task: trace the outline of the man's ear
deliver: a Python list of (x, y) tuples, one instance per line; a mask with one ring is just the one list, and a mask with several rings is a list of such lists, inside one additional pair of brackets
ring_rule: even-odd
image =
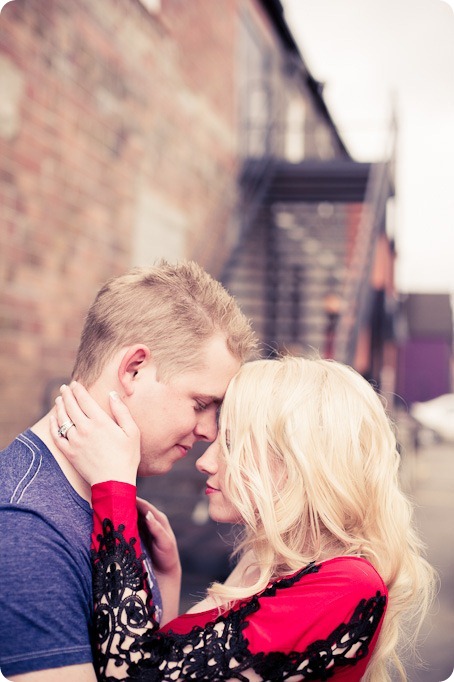
[(148, 347), (142, 344), (137, 344), (128, 347), (125, 351), (118, 368), (118, 378), (126, 395), (129, 396), (134, 392), (136, 378), (138, 374), (151, 359), (151, 353)]

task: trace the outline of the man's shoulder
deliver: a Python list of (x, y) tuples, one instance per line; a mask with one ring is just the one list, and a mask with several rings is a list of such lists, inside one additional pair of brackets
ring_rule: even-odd
[(6, 466), (12, 461), (17, 463), (18, 459), (20, 464), (23, 462), (29, 464), (33, 459), (42, 457), (48, 453), (48, 449), (38, 436), (31, 431), (31, 429), (27, 429), (15, 437), (13, 441), (0, 451), (0, 471), (4, 471)]
[(28, 429), (15, 438), (0, 454), (0, 502), (18, 502), (22, 499), (25, 492), (35, 479), (48, 452), (46, 447), (39, 438)]
[(24, 526), (31, 526), (39, 528), (46, 526), (56, 529), (63, 537), (70, 537), (73, 545), (77, 546), (89, 544), (89, 535), (91, 531), (92, 517), (89, 503), (80, 496), (70, 483), (46, 446), (32, 431), (27, 430), (16, 438), (0, 455), (0, 513), (3, 519), (15, 518)]

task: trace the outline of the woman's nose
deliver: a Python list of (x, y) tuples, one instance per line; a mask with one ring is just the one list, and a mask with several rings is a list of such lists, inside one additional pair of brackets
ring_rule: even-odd
[(195, 466), (199, 472), (212, 475), (216, 473), (217, 469), (217, 461), (218, 451), (220, 446), (217, 440), (210, 445), (201, 457), (196, 460)]

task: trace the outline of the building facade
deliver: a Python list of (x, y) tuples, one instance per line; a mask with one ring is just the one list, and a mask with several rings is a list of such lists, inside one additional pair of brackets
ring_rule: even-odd
[[(214, 275), (220, 277), (244, 227), (244, 186), (256, 197), (266, 161), (271, 155), (297, 162), (307, 158), (328, 159), (347, 155), (323, 101), (319, 84), (310, 76), (287, 28), (279, 2), (252, 0), (194, 0), (190, 2), (137, 0), (15, 0), (4, 7), (0, 20), (0, 271), (1, 393), (0, 422), (3, 445), (48, 409), (56, 389), (70, 374), (86, 309), (103, 281), (136, 265), (148, 265), (160, 257), (196, 259)], [(247, 178), (240, 194), (238, 178)]]

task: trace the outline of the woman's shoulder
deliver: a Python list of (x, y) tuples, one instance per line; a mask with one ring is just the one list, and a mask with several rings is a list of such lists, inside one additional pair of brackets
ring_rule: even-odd
[[(385, 584), (371, 563), (362, 557), (342, 556), (311, 564), (290, 575), (275, 580), (260, 594), (255, 597), (257, 608), (248, 618), (247, 636), (252, 651), (271, 651), (276, 649), (283, 652), (303, 651), (314, 642), (324, 642), (330, 646), (347, 632), (354, 632), (370, 641), (379, 627), (386, 607), (387, 593)], [(364, 622), (368, 624), (366, 633), (363, 627)]]
[(319, 578), (325, 580), (332, 579), (346, 584), (353, 583), (358, 586), (369, 587), (378, 589), (386, 592), (387, 588), (380, 574), (370, 561), (362, 556), (356, 555), (354, 556), (339, 556), (323, 561), (318, 564), (319, 571), (318, 572)]
[(321, 605), (325, 605), (331, 601), (348, 601), (352, 599), (368, 598), (378, 593), (387, 597), (387, 588), (382, 578), (372, 564), (366, 559), (360, 556), (339, 556), (318, 563), (314, 562), (291, 574), (274, 580), (259, 596), (260, 598), (275, 597), (283, 601), (288, 601), (294, 608), (298, 608), (299, 597), (312, 601)]
[[(350, 613), (360, 602), (378, 599), (385, 604), (387, 596), (386, 585), (372, 564), (361, 556), (338, 556), (318, 563), (313, 562), (292, 573), (273, 580), (263, 591), (237, 603), (226, 612), (222, 612), (224, 619), (228, 613), (244, 611), (244, 617), (261, 620), (270, 618), (278, 623), (281, 615), (287, 618), (292, 613), (326, 613), (332, 611)], [(183, 614), (166, 626), (163, 630), (171, 629), (176, 632), (187, 632), (193, 626), (203, 626), (207, 623), (216, 621), (220, 616), (220, 609), (211, 608), (207, 601), (204, 609), (197, 609), (190, 613)]]

